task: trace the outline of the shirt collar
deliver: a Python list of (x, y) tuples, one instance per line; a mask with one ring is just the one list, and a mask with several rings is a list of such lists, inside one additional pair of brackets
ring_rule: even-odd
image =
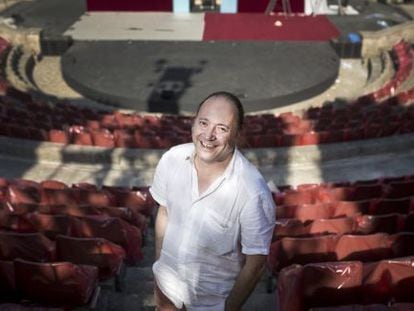
[[(231, 159), (224, 172), (221, 176), (224, 178), (226, 178), (231, 177), (234, 172), (235, 163), (236, 161), (236, 157), (238, 157), (239, 153), (239, 151), (237, 147), (236, 146)], [(190, 162), (193, 166), (196, 153), (195, 150), (195, 148), (193, 148), (193, 150), (185, 156), (185, 160), (191, 161)]]

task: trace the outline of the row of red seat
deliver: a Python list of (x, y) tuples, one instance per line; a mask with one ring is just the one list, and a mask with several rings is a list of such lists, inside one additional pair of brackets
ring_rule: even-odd
[[(0, 300), (15, 301), (27, 300), (49, 306), (58, 306), (66, 310), (71, 309), (76, 306), (89, 304), (94, 297), (98, 294), (97, 290), (98, 278), (98, 267), (87, 265), (77, 265), (70, 262), (56, 262), (50, 263), (36, 262), (20, 259), (16, 259), (13, 261), (6, 261), (0, 260)], [(4, 305), (9, 308), (2, 309), (0, 304), (0, 310), (20, 310), (20, 306), (17, 304), (10, 304), (8, 303)], [(21, 310), (27, 310), (23, 306)]]
[[(77, 217), (65, 215), (40, 215), (35, 213), (27, 218), (32, 220), (31, 224), (35, 227), (36, 230), (27, 230), (23, 233), (16, 230), (4, 231), (10, 228), (3, 228), (0, 232), (0, 240), (5, 238), (1, 234), (9, 234), (20, 238), (21, 241), (28, 241), (23, 248), (33, 243), (25, 237), (42, 235), (53, 243), (52, 239), (56, 240), (59, 235), (63, 235), (78, 238), (100, 238), (105, 239), (122, 247), (126, 254), (126, 262), (130, 264), (137, 264), (142, 258), (142, 236), (139, 229), (118, 218), (112, 217), (107, 217), (103, 218), (98, 216), (81, 217)], [(11, 243), (5, 242), (13, 247), (23, 247), (16, 243)], [(28, 247), (25, 252), (32, 252), (32, 248)], [(45, 261), (40, 258), (36, 261)], [(52, 256), (49, 260), (53, 260)], [(39, 222), (35, 223), (36, 219)]]
[(338, 186), (324, 185), (311, 185), (300, 187), (297, 189), (289, 189), (282, 192), (272, 194), (277, 205), (296, 205), (322, 203), (328, 203), (342, 201), (359, 201), (377, 199), (397, 199), (414, 196), (414, 180), (404, 180), (402, 181), (393, 181), (388, 183), (364, 184)]
[(414, 303), (389, 303), (387, 304), (380, 304), (358, 305), (345, 305), (329, 307), (318, 307), (309, 309), (309, 311), (414, 311)]
[(388, 260), (370, 263), (363, 263), (359, 261), (315, 263), (304, 265), (295, 265), (285, 268), (279, 273), (278, 285), (279, 311), (304, 311), (309, 310), (328, 311), (339, 310), (343, 311), (370, 310), (399, 310), (410, 311), (414, 308), (412, 291), (414, 284), (414, 261), (413, 257)]
[(133, 187), (103, 186), (99, 189), (96, 185), (85, 183), (74, 184), (70, 187), (60, 181), (50, 180), (46, 180), (40, 183), (34, 181), (21, 179), (8, 180), (0, 178), (0, 201), (7, 202), (14, 204), (32, 204), (76, 206), (83, 205), (91, 205), (95, 207), (123, 207), (130, 208), (136, 215), (140, 213), (146, 216), (151, 216), (156, 203), (152, 198), (147, 187)]
[(400, 199), (378, 199), (359, 201), (338, 201), (331, 203), (302, 204), (296, 205), (288, 205), (276, 206), (276, 214), (279, 220), (288, 219), (296, 219), (304, 222), (306, 221), (322, 219), (329, 219), (341, 217), (352, 217), (358, 215), (376, 215), (399, 214), (405, 215), (414, 212), (414, 197), (405, 197)]
[(106, 280), (114, 276), (119, 272), (122, 265), (127, 256), (125, 250), (117, 244), (106, 239), (97, 237), (81, 238), (59, 235), (57, 236), (55, 241), (51, 241), (41, 233), (24, 233), (6, 232), (0, 231), (0, 260), (12, 261), (18, 258), (31, 261), (40, 262), (44, 262), (67, 261), (76, 264), (82, 264), (94, 266), (98, 268), (98, 275), (100, 280)]
[(30, 204), (12, 204), (7, 202), (5, 203), (0, 203), (0, 229), (16, 231), (17, 232), (33, 232), (42, 231), (50, 227), (54, 228), (58, 224), (59, 227), (63, 225), (70, 226), (70, 219), (66, 216), (81, 217), (93, 217), (103, 219), (118, 218), (139, 229), (142, 236), (145, 236), (148, 227), (147, 218), (143, 215), (127, 207), (103, 207), (87, 205), (52, 205)]
[(353, 235), (349, 234), (339, 235), (328, 235), (302, 238), (286, 237), (276, 241), (272, 242), (268, 259), (268, 267), (275, 275), (283, 268), (293, 264), (303, 264), (319, 262), (340, 261), (356, 260), (366, 262), (408, 256), (414, 256), (414, 232), (401, 232), (392, 235), (381, 233), (362, 235)]
[(401, 232), (414, 232), (414, 213), (405, 215), (394, 213), (393, 214), (375, 215), (369, 215), (357, 214), (352, 217), (345, 217), (326, 219), (328, 218), (317, 218), (313, 220), (302, 221), (299, 219), (283, 219), (277, 220), (274, 232), (274, 240), (286, 237), (303, 237), (326, 234), (369, 234), (383, 232), (391, 234)]
[(391, 54), (394, 59), (394, 63), (396, 64), (397, 70), (393, 78), (384, 85), (378, 90), (371, 95), (377, 100), (386, 97), (394, 95), (397, 89), (402, 83), (406, 81), (407, 77), (409, 76), (413, 66), (413, 56), (411, 47), (406, 41), (401, 41), (394, 45), (392, 49)]
[[(383, 137), (398, 134), (410, 133), (414, 131), (411, 120), (414, 113), (414, 110), (409, 107), (396, 111), (392, 109), (391, 114), (380, 114), (379, 109), (371, 107), (370, 111), (364, 112), (358, 115), (354, 109), (351, 116), (337, 111), (338, 120), (326, 117), (319, 119), (302, 119), (297, 116), (289, 119), (283, 116), (262, 117), (250, 118), (257, 121), (246, 122), (246, 127), (240, 143), (242, 147), (258, 148), (263, 147), (281, 147), (352, 141), (360, 139)], [(37, 118), (15, 108), (10, 108), (1, 119), (0, 135), (19, 138), (53, 142), (58, 143), (97, 146), (108, 148), (122, 147), (127, 148), (148, 148), (163, 149), (178, 144), (191, 141), (190, 136), (191, 118), (182, 117), (182, 121), (187, 119), (184, 126), (174, 125), (148, 126), (141, 128), (115, 125), (101, 124), (95, 120), (79, 120), (68, 117), (64, 120), (44, 121), (48, 117)], [(379, 113), (379, 118), (368, 117)], [(125, 119), (134, 115), (123, 115)], [(159, 122), (163, 125), (163, 118), (159, 118)], [(263, 119), (268, 123), (262, 123)]]

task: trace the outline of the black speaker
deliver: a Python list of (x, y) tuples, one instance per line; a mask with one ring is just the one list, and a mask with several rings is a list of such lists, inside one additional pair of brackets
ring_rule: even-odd
[(362, 38), (359, 34), (355, 33), (350, 33), (346, 35), (342, 35), (337, 38), (330, 40), (332, 46), (340, 58), (361, 58), (362, 42)]
[(54, 56), (59, 56), (63, 55), (66, 51), (72, 44), (73, 42), (72, 37), (68, 36), (57, 35), (53, 35), (41, 33), (40, 40), (41, 52), (43, 55)]

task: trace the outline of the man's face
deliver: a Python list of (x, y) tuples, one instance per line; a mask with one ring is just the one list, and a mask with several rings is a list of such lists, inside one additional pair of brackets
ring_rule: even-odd
[(192, 139), (196, 149), (196, 154), (199, 160), (207, 164), (222, 162), (231, 159), (236, 143), (237, 133), (238, 135), (237, 122), (237, 113), (236, 108), (223, 97), (213, 97), (204, 102), (194, 121), (192, 132)]

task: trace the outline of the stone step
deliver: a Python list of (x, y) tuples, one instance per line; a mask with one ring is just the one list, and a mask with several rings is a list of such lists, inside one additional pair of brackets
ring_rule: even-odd
[(379, 89), (386, 83), (392, 79), (395, 73), (394, 67), (392, 61), (390, 54), (388, 52), (384, 52), (379, 55), (371, 58), (367, 61), (371, 61), (372, 70), (371, 74), (368, 78), (366, 86), (364, 88), (363, 94), (371, 93)]
[(19, 59), (17, 64), (16, 73), (19, 77), (22, 82), (26, 84), (29, 88), (33, 90), (37, 90), (37, 87), (34, 82), (32, 76), (33, 69), (35, 65), (35, 58), (33, 54), (26, 49), (22, 48), (22, 53)]
[(22, 54), (22, 50), (21, 46), (13, 46), (10, 50), (6, 60), (5, 73), (6, 78), (11, 85), (17, 89), (23, 92), (27, 92), (31, 90), (30, 89), (28, 85), (23, 81), (17, 73), (17, 65)]
[(384, 61), (381, 56), (375, 56), (377, 57), (372, 57), (368, 59), (367, 64), (368, 75), (367, 80), (367, 84), (373, 83), (376, 80), (380, 77), (384, 69), (384, 65), (385, 65)]

